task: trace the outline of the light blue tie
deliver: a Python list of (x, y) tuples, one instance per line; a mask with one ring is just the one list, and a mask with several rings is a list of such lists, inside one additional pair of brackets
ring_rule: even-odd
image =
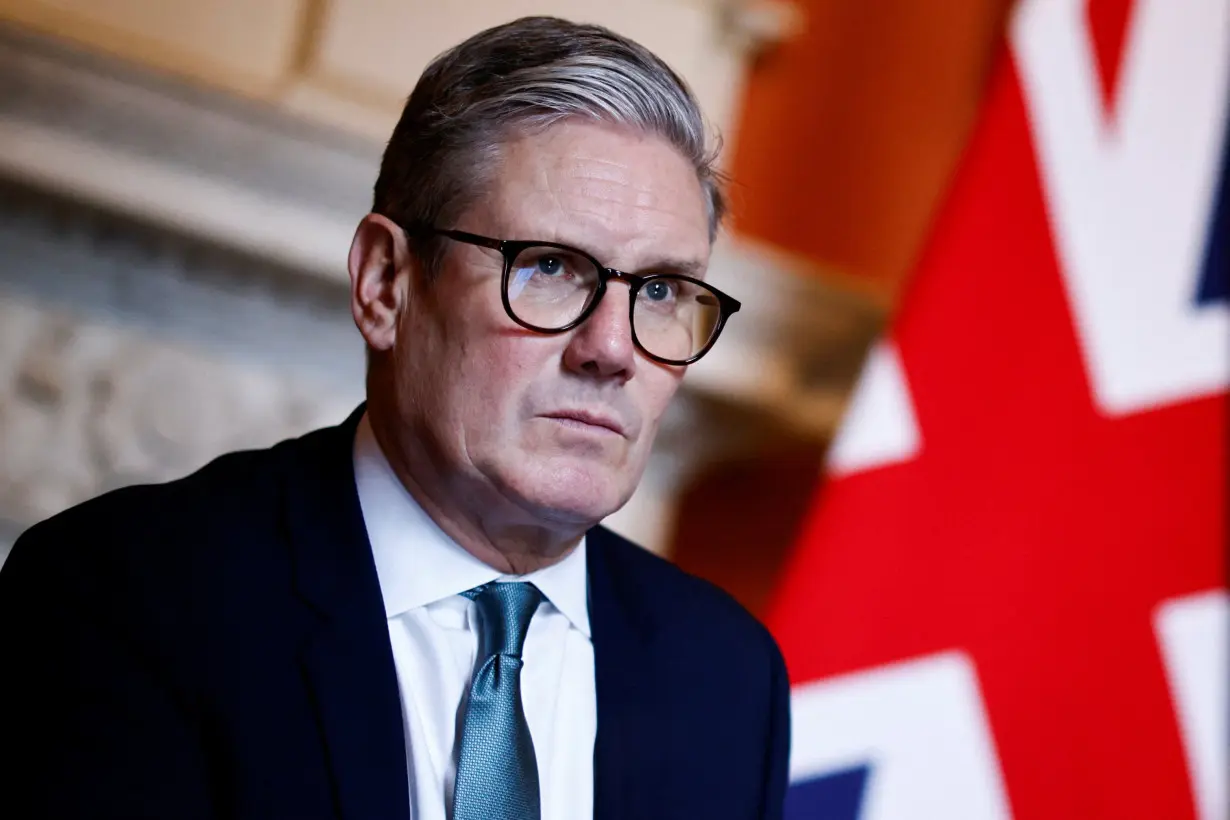
[(478, 664), (472, 683), (462, 731), (454, 790), (452, 820), (540, 820), (540, 799), (537, 766), (532, 740), (522, 707), (520, 677), (523, 662), (521, 654), (530, 621), (543, 595), (530, 583), (491, 583), (463, 593), (478, 605), (480, 632)]

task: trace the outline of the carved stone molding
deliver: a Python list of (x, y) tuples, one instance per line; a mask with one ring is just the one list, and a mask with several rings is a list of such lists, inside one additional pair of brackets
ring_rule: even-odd
[(282, 269), (269, 263), (18, 185), (0, 180), (0, 561), (18, 532), (31, 523), (114, 487), (182, 476), (228, 450), (259, 446), (342, 420), (362, 398), (362, 347), (346, 309), (346, 288)]
[(123, 485), (171, 479), (187, 474), (223, 452), (270, 444), (344, 418), (360, 396), (270, 368), (214, 356), (195, 348), (7, 296), (0, 299), (0, 495), (0, 519), (28, 524), (98, 494)]
[(335, 280), (344, 278), (345, 253), (357, 220), (367, 211), (382, 145), (289, 116), (270, 106), (203, 89), (103, 57), (84, 53), (0, 24), (0, 174), (169, 229), (196, 236), (313, 275)]

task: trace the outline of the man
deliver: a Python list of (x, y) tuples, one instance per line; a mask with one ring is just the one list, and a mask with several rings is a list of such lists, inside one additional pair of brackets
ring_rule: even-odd
[(0, 576), (0, 743), (5, 759), (0, 814), (7, 817), (509, 818), (768, 818), (781, 816), (788, 744), (788, 688), (781, 656), (768, 633), (725, 595), (597, 525), (627, 500), (642, 474), (659, 422), (687, 367), (708, 350), (739, 303), (702, 282), (723, 207), (697, 106), (679, 78), (647, 50), (605, 29), (531, 17), (481, 33), (435, 60), (418, 83), (385, 152), (372, 211), (359, 225), (349, 256), (352, 312), (369, 350), (367, 401), (345, 424), (261, 451), (226, 455), (183, 481), (116, 491), (37, 525), (19, 540)]

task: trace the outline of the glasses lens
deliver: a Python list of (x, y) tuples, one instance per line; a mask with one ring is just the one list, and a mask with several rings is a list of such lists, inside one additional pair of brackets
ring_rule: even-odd
[(673, 361), (685, 361), (706, 348), (717, 332), (721, 316), (721, 306), (716, 294), (706, 286), (681, 278), (660, 275), (645, 283), (638, 293), (633, 312), (634, 331), (639, 342), (647, 351), (658, 357)]
[(599, 282), (599, 273), (593, 262), (581, 255), (562, 249), (544, 246), (532, 246), (521, 251), (514, 260), (506, 282), (508, 303), (516, 317), (527, 324), (546, 330), (558, 329), (566, 326), (581, 316), (596, 294)]

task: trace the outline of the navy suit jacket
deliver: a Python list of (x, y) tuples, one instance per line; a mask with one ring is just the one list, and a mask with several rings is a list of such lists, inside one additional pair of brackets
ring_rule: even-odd
[[(113, 491), (35, 526), (19, 539), (0, 575), (0, 815), (4, 817), (255, 818), (403, 820), (409, 816), (406, 750), (399, 692), (380, 589), (358, 502), (351, 461), (357, 412), (347, 423), (263, 450), (225, 455), (185, 480)], [(780, 818), (788, 755), (788, 685), (781, 656), (770, 634), (728, 596), (599, 526), (588, 533), (588, 569), (598, 711), (594, 763), (596, 819)]]

